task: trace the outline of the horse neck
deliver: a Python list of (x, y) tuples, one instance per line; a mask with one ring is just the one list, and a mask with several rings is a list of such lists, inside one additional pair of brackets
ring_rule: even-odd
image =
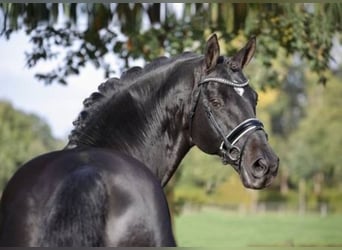
[(83, 134), (84, 141), (80, 140), (79, 145), (83, 145), (109, 148), (114, 150), (123, 152), (137, 159), (146, 165), (160, 181), (163, 187), (172, 176), (180, 162), (191, 147), (189, 131), (189, 117), (191, 97), (194, 79), (192, 75), (185, 79), (179, 79), (177, 71), (174, 75), (144, 87), (144, 83), (140, 84), (125, 91), (110, 100), (96, 120), (93, 126), (84, 129)]

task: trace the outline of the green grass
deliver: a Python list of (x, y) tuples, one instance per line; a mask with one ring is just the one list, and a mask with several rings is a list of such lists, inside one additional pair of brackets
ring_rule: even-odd
[(175, 218), (175, 234), (178, 246), (183, 247), (238, 247), (261, 246), (342, 246), (342, 215), (330, 215), (323, 217), (316, 215), (280, 214), (251, 214), (245, 215), (205, 209), (200, 212), (186, 212)]

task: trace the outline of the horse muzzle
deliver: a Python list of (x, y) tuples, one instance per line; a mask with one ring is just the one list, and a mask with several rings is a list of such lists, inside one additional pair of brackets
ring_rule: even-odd
[(239, 172), (243, 185), (248, 188), (255, 189), (261, 189), (266, 187), (270, 185), (276, 176), (278, 172), (279, 164), (279, 158), (273, 151), (270, 147), (266, 140), (259, 136), (255, 135), (250, 141), (246, 147), (246, 151), (244, 155), (242, 155), (240, 167), (238, 172)]

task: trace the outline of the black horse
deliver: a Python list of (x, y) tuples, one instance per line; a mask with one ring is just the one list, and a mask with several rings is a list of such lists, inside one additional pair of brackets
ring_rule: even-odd
[(84, 101), (84, 109), (79, 115), (65, 149), (38, 156), (21, 167), (9, 182), (3, 193), (0, 211), (0, 246), (174, 246), (175, 242), (171, 226), (168, 205), (162, 189), (167, 183), (190, 148), (195, 145), (206, 153), (219, 155), (225, 164), (230, 163), (240, 175), (243, 183), (247, 188), (260, 189), (269, 185), (278, 172), (278, 159), (270, 147), (261, 122), (255, 118), (256, 113), (257, 93), (248, 85), (248, 81), (241, 69), (250, 62), (255, 50), (255, 39), (253, 38), (238, 52), (232, 57), (220, 56), (219, 47), (216, 35), (212, 35), (207, 42), (204, 56), (188, 52), (172, 58), (159, 58), (142, 68), (135, 67), (123, 74), (120, 79), (114, 78), (100, 85), (97, 91)]

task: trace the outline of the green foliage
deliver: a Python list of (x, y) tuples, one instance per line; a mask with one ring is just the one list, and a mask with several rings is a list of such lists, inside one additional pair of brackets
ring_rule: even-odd
[(230, 165), (224, 166), (219, 159), (213, 156), (207, 155), (202, 152), (197, 148), (193, 148), (184, 159), (181, 166), (182, 170), (177, 185), (174, 186), (175, 192), (174, 201), (180, 205), (187, 203), (199, 205), (210, 204), (221, 206), (237, 206), (242, 205), (249, 208), (252, 204), (253, 200), (253, 192), (244, 188), (238, 175)]
[(175, 186), (175, 194), (174, 201), (179, 204), (183, 207), (186, 203), (190, 203), (198, 205), (202, 205), (208, 203), (209, 203), (209, 199), (208, 195), (203, 188), (197, 188), (193, 186), (189, 185), (190, 186), (179, 185), (181, 186), (176, 185), (178, 186)]
[(340, 70), (327, 74), (330, 84), (326, 86), (314, 84), (319, 79), (303, 65), (291, 65), (286, 61), (279, 59), (277, 63), (282, 62), (284, 68), (287, 72), (283, 78), (282, 87), (272, 91), (277, 93), (277, 98), (258, 109), (259, 117), (267, 124), (270, 120), (269, 138), (272, 145), (280, 158), (280, 172), (274, 185), (274, 189), (268, 189), (260, 192), (260, 201), (283, 200), (291, 207), (298, 206), (299, 198), (298, 189), (300, 180), (305, 180), (308, 188), (305, 192), (306, 205), (308, 209), (316, 209), (322, 201), (327, 203), (332, 210), (340, 212), (338, 199), (328, 199), (324, 193), (327, 188), (335, 190), (338, 194), (342, 192), (336, 188), (340, 185), (342, 176), (341, 165), (342, 159), (339, 151), (342, 144), (342, 138), (339, 132), (342, 126), (341, 100), (342, 90)]
[(219, 158), (214, 156), (208, 155), (205, 154), (195, 147), (189, 152), (182, 162), (182, 173), (177, 184), (181, 185), (190, 186), (196, 187), (201, 189), (205, 192), (209, 194), (221, 183), (225, 181), (229, 175), (231, 171), (231, 166), (223, 166)]
[(341, 113), (342, 102), (341, 98), (342, 94), (342, 86), (339, 78), (334, 77), (328, 87), (316, 86), (311, 86), (306, 111), (306, 117), (302, 119), (297, 130), (289, 136), (288, 152), (284, 158), (284, 163), (291, 169), (292, 175), (297, 175), (298, 177), (311, 178), (317, 172), (323, 172), (328, 179), (328, 183), (339, 182), (342, 177), (342, 155), (340, 152), (340, 145), (342, 145), (342, 134), (338, 132), (341, 128), (342, 124), (342, 111)]
[[(59, 46), (65, 51), (61, 64), (50, 72), (35, 75), (47, 83), (58, 82), (66, 84), (66, 79), (69, 75), (78, 74), (81, 68), (87, 63), (91, 63), (104, 70), (107, 78), (113, 71), (113, 67), (106, 61), (105, 56), (113, 52), (125, 61), (125, 67), (129, 66), (131, 59), (142, 58), (148, 61), (158, 56), (166, 54), (174, 55), (189, 49), (199, 52), (203, 51), (204, 41), (210, 33), (217, 32), (227, 42), (225, 52), (229, 54), (239, 48), (231, 42), (237, 36), (242, 35), (245, 39), (253, 35), (258, 36), (258, 56), (263, 68), (267, 68), (267, 84), (275, 86), (279, 83), (272, 61), (275, 57), (279, 48), (283, 48), (289, 56), (298, 53), (300, 57), (306, 59), (311, 69), (320, 76), (319, 81), (324, 84), (326, 80), (325, 71), (328, 67), (329, 55), (332, 44), (332, 38), (340, 33), (342, 29), (342, 3), (298, 3), (294, 4), (276, 3), (191, 3), (183, 4), (183, 13), (176, 14), (175, 5), (164, 3), (114, 3), (110, 4), (94, 3), (67, 3), (63, 4), (53, 3), (41, 3), (37, 4), (29, 3), (0, 3), (0, 13), (4, 18), (1, 34), (8, 38), (16, 30), (25, 30), (32, 43), (32, 51), (27, 53), (27, 63), (29, 67), (34, 67), (38, 62), (58, 57)], [(58, 16), (63, 18), (63, 22), (58, 22)]]
[(327, 188), (323, 191), (322, 195), (322, 199), (328, 204), (328, 208), (330, 212), (331, 211), (335, 213), (342, 213), (342, 191), (340, 187), (340, 189), (334, 188)]
[(260, 192), (260, 195), (258, 199), (259, 202), (287, 202), (287, 200), (289, 196), (289, 194), (285, 195), (279, 192), (279, 190), (275, 190), (273, 189), (265, 191), (264, 192)]
[(52, 137), (50, 129), (46, 123), (36, 116), (31, 114), (26, 114), (16, 110), (7, 102), (0, 101), (0, 178), (0, 190), (1, 190), (18, 167), (36, 155), (55, 149), (62, 144), (58, 142)]

